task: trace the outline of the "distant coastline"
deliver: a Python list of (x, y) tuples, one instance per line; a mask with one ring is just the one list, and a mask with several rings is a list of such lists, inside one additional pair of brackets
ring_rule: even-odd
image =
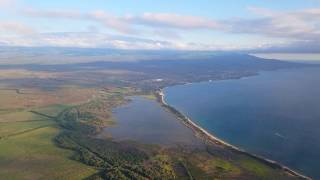
[(156, 98), (157, 96), (157, 101), (165, 108), (172, 113), (188, 127), (193, 130), (196, 134), (197, 135), (207, 140), (211, 143), (224, 146), (238, 153), (240, 153), (251, 157), (257, 160), (274, 168), (280, 169), (293, 176), (303, 179), (311, 180), (312, 178), (306, 176), (300, 173), (295, 171), (284, 165), (276, 161), (271, 160), (267, 158), (251, 153), (248, 152), (228, 143), (216, 137), (198, 125), (193, 121), (185, 115), (173, 107), (166, 103), (165, 99), (165, 95), (162, 88), (155, 91)]

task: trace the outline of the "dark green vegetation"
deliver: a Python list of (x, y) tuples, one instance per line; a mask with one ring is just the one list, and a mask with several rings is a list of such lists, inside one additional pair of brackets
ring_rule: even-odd
[(110, 107), (114, 107), (125, 102), (124, 96), (129, 94), (113, 92), (110, 94), (100, 92), (100, 98), (81, 105), (68, 108), (61, 112), (57, 117), (53, 117), (54, 119), (61, 127), (63, 131), (54, 139), (57, 145), (63, 148), (69, 149), (74, 151), (74, 155), (70, 158), (79, 161), (99, 169), (99, 172), (88, 179), (104, 178), (105, 179), (162, 179), (163, 177), (167, 177), (167, 179), (174, 179), (175, 175), (174, 171), (169, 163), (169, 159), (165, 156), (157, 155), (155, 149), (146, 145), (141, 145), (131, 142), (115, 142), (110, 139), (99, 139), (95, 137), (104, 126), (111, 122), (109, 114)]
[(141, 144), (140, 142), (116, 141), (109, 137), (100, 137), (99, 133), (104, 127), (113, 125), (118, 122), (112, 118), (112, 108), (127, 103), (126, 96), (137, 95), (143, 95), (151, 99), (155, 99), (152, 93), (160, 87), (181, 83), (244, 77), (255, 74), (260, 70), (272, 70), (285, 67), (296, 67), (301, 65), (282, 62), (262, 60), (247, 55), (239, 56), (239, 60), (234, 55), (212, 57), (213, 61), (201, 60), (190, 60), (187, 62), (169, 61), (127, 62), (120, 63), (104, 62), (65, 65), (9, 65), (0, 67), (0, 138), (0, 177), (9, 177), (13, 179), (145, 179), (288, 179), (296, 179), (282, 170), (273, 168), (250, 157), (236, 152), (222, 145), (205, 142), (203, 146), (197, 147), (166, 147), (158, 145)]

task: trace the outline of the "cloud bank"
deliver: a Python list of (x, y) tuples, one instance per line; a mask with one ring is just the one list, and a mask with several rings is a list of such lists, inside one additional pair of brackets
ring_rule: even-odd
[[(250, 18), (242, 18), (212, 19), (205, 17), (172, 13), (159, 13), (147, 12), (140, 14), (131, 14), (117, 15), (105, 11), (99, 10), (87, 12), (82, 12), (75, 10), (42, 10), (31, 8), (27, 8), (20, 11), (21, 16), (32, 19), (34, 18), (75, 21), (84, 21), (97, 24), (107, 30), (111, 30), (113, 34), (96, 32), (90, 30), (87, 32), (62, 32), (42, 33), (37, 31), (30, 25), (17, 22), (0, 22), (0, 43), (6, 45), (47, 46), (103, 47), (107, 47), (129, 49), (180, 49), (219, 50), (224, 49), (229, 50), (254, 48), (263, 51), (284, 51), (315, 52), (320, 53), (320, 25), (320, 8), (307, 9), (292, 11), (281, 12), (263, 8), (253, 7), (247, 9), (255, 16)], [(196, 43), (183, 38), (186, 32), (193, 32), (201, 34), (203, 32), (216, 32), (235, 35), (251, 35), (280, 40), (285, 43), (279, 44), (272, 44), (272, 41), (267, 44), (261, 44), (257, 43), (255, 47), (238, 47), (235, 45), (228, 46), (217, 43)], [(10, 1), (4, 0), (0, 0), (0, 6), (10, 3)]]

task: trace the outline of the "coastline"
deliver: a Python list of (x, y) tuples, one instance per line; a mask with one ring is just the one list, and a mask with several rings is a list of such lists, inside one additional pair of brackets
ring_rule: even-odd
[(233, 151), (246, 155), (255, 159), (273, 168), (280, 169), (284, 171), (290, 175), (293, 176), (303, 179), (311, 180), (312, 178), (306, 176), (294, 170), (293, 170), (286, 166), (278, 162), (258, 155), (253, 153), (248, 152), (235, 146), (228, 143), (216, 137), (198, 125), (194, 122), (188, 117), (173, 107), (166, 103), (165, 99), (165, 95), (163, 91), (163, 89), (159, 89), (154, 92), (158, 102), (165, 108), (172, 113), (188, 127), (194, 131), (195, 133), (211, 143), (224, 146), (224, 147), (228, 148)]

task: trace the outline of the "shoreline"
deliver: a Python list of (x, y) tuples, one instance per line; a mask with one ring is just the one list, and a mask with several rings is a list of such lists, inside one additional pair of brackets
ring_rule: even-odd
[(166, 103), (165, 99), (165, 95), (163, 91), (163, 89), (159, 89), (154, 92), (158, 102), (165, 108), (168, 110), (172, 113), (188, 127), (194, 131), (195, 133), (211, 143), (224, 146), (235, 152), (243, 154), (255, 159), (262, 163), (263, 163), (274, 168), (280, 169), (284, 171), (290, 175), (293, 176), (303, 179), (311, 180), (312, 178), (306, 176), (294, 170), (293, 170), (286, 166), (278, 162), (261, 156), (253, 153), (248, 152), (235, 146), (228, 143), (216, 137), (198, 125), (194, 122), (188, 117), (173, 107)]

